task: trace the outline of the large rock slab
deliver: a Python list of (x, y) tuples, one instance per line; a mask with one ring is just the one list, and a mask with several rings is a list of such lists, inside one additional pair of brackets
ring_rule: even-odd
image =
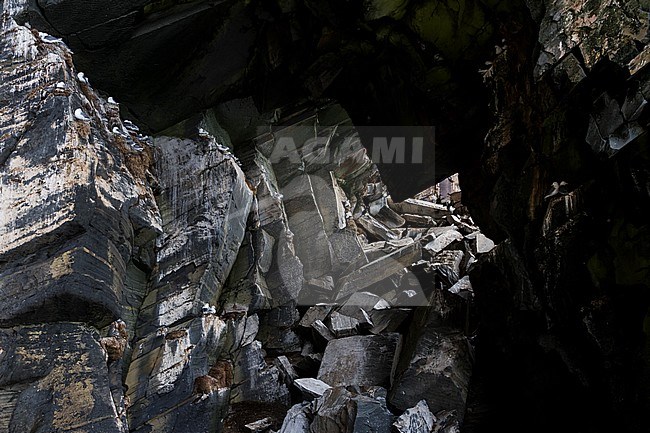
[(26, 432), (43, 433), (55, 431), (67, 431), (77, 433), (94, 430), (110, 433), (126, 433), (128, 429), (126, 422), (124, 401), (121, 390), (113, 395), (110, 388), (106, 354), (101, 347), (98, 332), (81, 324), (57, 323), (0, 329), (0, 399), (3, 403), (0, 409), (0, 430), (4, 432)]
[[(150, 259), (156, 234), (160, 232), (160, 218), (150, 184), (151, 149), (147, 146), (138, 151), (110, 131), (111, 126), (123, 127), (119, 116), (88, 84), (77, 81), (70, 51), (61, 43), (44, 43), (37, 32), (16, 24), (5, 12), (0, 18), (1, 41), (0, 46), (0, 79), (3, 84), (3, 102), (0, 106), (0, 302), (3, 306), (0, 316), (0, 323), (5, 324), (63, 320), (84, 321), (102, 327), (122, 315), (122, 305), (130, 301), (141, 302), (143, 293), (130, 287), (132, 260), (138, 260), (141, 269), (150, 269), (154, 264)], [(74, 116), (77, 110), (84, 113), (84, 121)]]
[(332, 386), (346, 386), (350, 385), (367, 386), (382, 386), (386, 387), (390, 385), (396, 361), (401, 348), (401, 336), (395, 333), (381, 335), (363, 336), (355, 336), (333, 340), (328, 343), (318, 374), (318, 379)]
[(350, 295), (356, 291), (360, 291), (372, 285), (388, 278), (413, 263), (419, 260), (421, 256), (421, 249), (419, 243), (411, 242), (410, 244), (400, 248), (364, 266), (341, 278), (338, 283), (339, 289), (336, 299), (341, 300)]
[[(166, 427), (171, 429), (175, 421), (184, 419), (189, 413), (199, 421), (211, 424), (219, 420), (207, 413), (200, 415), (192, 403), (198, 398), (203, 406), (219, 412), (225, 408), (227, 394), (215, 392), (205, 393), (207, 397), (201, 398), (194, 386), (196, 379), (210, 375), (213, 366), (217, 363), (216, 357), (220, 349), (225, 343), (227, 332), (227, 325), (217, 317), (210, 315), (200, 318), (196, 318), (169, 328), (162, 327), (158, 332), (148, 335), (135, 341), (131, 360), (125, 382), (128, 390), (127, 395), (131, 403), (130, 416), (130, 427), (134, 428), (171, 423)], [(157, 420), (151, 413), (166, 412), (163, 418)]]
[(189, 314), (199, 314), (204, 302), (213, 303), (218, 297), (236, 258), (243, 239), (253, 194), (247, 185), (242, 171), (229, 155), (219, 150), (214, 139), (194, 141), (168, 137), (159, 137), (154, 142), (159, 151), (157, 171), (162, 192), (158, 200), (163, 218), (164, 235), (158, 242), (159, 246), (158, 257), (159, 268), (156, 289), (156, 309), (153, 319), (156, 326), (166, 326)]
[(416, 199), (407, 199), (403, 201), (395, 203), (389, 203), (390, 207), (398, 213), (403, 214), (409, 214), (434, 218), (442, 218), (451, 214), (450, 210), (445, 205), (434, 203), (428, 201)]
[(445, 328), (435, 328), (430, 326), (425, 329), (413, 347), (409, 347), (410, 351), (404, 354), (395, 378), (394, 384), (389, 395), (389, 402), (397, 408), (404, 410), (416, 405), (420, 399), (425, 399), (429, 407), (434, 412), (441, 410), (456, 410), (461, 420), (464, 412), (472, 370), (472, 356), (470, 343), (461, 332)]

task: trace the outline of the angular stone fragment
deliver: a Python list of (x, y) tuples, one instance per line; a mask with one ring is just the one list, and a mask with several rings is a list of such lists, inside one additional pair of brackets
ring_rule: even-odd
[(343, 230), (347, 225), (343, 203), (345, 199), (341, 192), (333, 172), (318, 172), (318, 174), (311, 177), (315, 200), (323, 222), (325, 232), (329, 236), (337, 230)]
[(310, 426), (310, 433), (344, 433), (352, 431), (354, 425), (355, 409), (352, 399), (353, 395), (342, 387), (335, 387), (325, 391), (322, 397), (316, 399), (313, 410), (314, 414), (314, 418)]
[(367, 312), (371, 312), (375, 308), (379, 309), (388, 308), (391, 306), (381, 297), (369, 292), (356, 292), (351, 295), (339, 309), (338, 312), (344, 315), (359, 319), (360, 310), (364, 310)]
[(454, 242), (462, 240), (463, 238), (462, 234), (457, 231), (452, 229), (453, 230), (448, 230), (436, 236), (434, 240), (428, 243), (423, 248), (433, 253), (438, 253), (449, 246)]
[(319, 304), (309, 308), (300, 321), (299, 324), (302, 327), (307, 328), (311, 327), (312, 323), (318, 320), (324, 321), (332, 310), (334, 306), (333, 304)]
[(315, 320), (311, 325), (311, 326), (317, 333), (321, 337), (326, 341), (334, 340), (335, 336), (334, 335), (326, 325), (320, 320)]
[(286, 415), (279, 433), (309, 433), (309, 420), (307, 416), (309, 405), (308, 403), (302, 403), (294, 405), (290, 408)]
[(354, 423), (354, 433), (390, 433), (392, 424), (395, 417), (387, 408), (385, 397), (378, 397), (372, 398), (368, 396), (362, 395), (352, 398), (356, 405), (356, 415)]
[(284, 376), (285, 382), (292, 383), (298, 376), (298, 375), (293, 366), (287, 357), (283, 355), (277, 357), (275, 364)]
[(358, 224), (366, 230), (368, 234), (377, 239), (380, 239), (385, 241), (398, 239), (400, 237), (389, 228), (368, 214), (366, 214), (357, 220)]
[(464, 254), (462, 250), (445, 250), (436, 254), (432, 260), (432, 267), (441, 278), (442, 280), (448, 287), (454, 284), (459, 278), (461, 265)]
[(259, 341), (255, 341), (241, 349), (235, 360), (234, 373), (234, 385), (231, 393), (233, 402), (251, 401), (288, 403), (289, 399), (288, 390), (286, 386), (280, 379), (280, 372), (276, 366), (267, 364), (264, 356), (265, 354)]
[(379, 334), (385, 332), (395, 332), (402, 324), (411, 313), (411, 309), (399, 308), (392, 308), (388, 309), (374, 310), (370, 314), (373, 324), (369, 331), (374, 334)]
[(319, 397), (323, 395), (325, 391), (333, 387), (320, 380), (313, 378), (303, 378), (294, 380), (294, 384), (303, 394), (307, 398)]
[(362, 290), (391, 276), (420, 259), (421, 255), (421, 251), (419, 243), (411, 243), (411, 244), (401, 248), (362, 267), (340, 279), (338, 283), (339, 289), (336, 299), (340, 300), (348, 296), (354, 292)]
[(481, 233), (478, 233), (476, 237), (476, 250), (477, 254), (481, 254), (486, 253), (490, 251), (495, 247), (495, 243), (490, 239)]
[(458, 295), (464, 299), (468, 300), (473, 297), (473, 289), (470, 280), (469, 276), (465, 276), (458, 280), (453, 286), (448, 289), (450, 292)]
[(346, 386), (350, 385), (365, 386), (389, 386), (393, 372), (394, 366), (401, 347), (401, 336), (395, 333), (381, 335), (363, 336), (355, 336), (332, 340), (327, 345), (318, 375), (319, 379), (333, 386)]
[(309, 279), (321, 276), (328, 272), (331, 266), (331, 259), (329, 244), (322, 217), (319, 211), (314, 197), (313, 182), (318, 182), (319, 178), (304, 174), (291, 178), (286, 185), (281, 186), (283, 197), (283, 202), (286, 210), (290, 228), (294, 235), (293, 241), (296, 248), (296, 252), (302, 263), (305, 277)]
[(337, 338), (346, 337), (357, 334), (358, 332), (359, 321), (352, 317), (346, 316), (337, 312), (331, 313), (329, 318), (331, 330)]
[(422, 216), (426, 216), (434, 218), (442, 218), (451, 214), (445, 205), (433, 203), (432, 202), (416, 199), (407, 199), (402, 202), (389, 204), (393, 209), (400, 214), (412, 214)]
[(403, 226), (407, 222), (404, 218), (387, 206), (383, 206), (373, 215), (378, 221), (387, 227), (391, 229), (395, 229)]
[(270, 428), (272, 424), (272, 420), (270, 417), (266, 417), (252, 423), (247, 424), (246, 423), (244, 427), (248, 430), (252, 432), (257, 433), (265, 431), (269, 428)]
[(406, 410), (398, 419), (394, 424), (396, 430), (400, 433), (429, 433), (433, 432), (436, 419), (434, 415), (430, 410), (425, 400), (420, 400), (415, 406)]
[(409, 227), (419, 227), (426, 228), (436, 225), (432, 217), (405, 213), (401, 215)]

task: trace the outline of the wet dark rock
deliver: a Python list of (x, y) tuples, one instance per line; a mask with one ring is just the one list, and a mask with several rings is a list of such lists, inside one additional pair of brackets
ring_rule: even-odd
[(461, 332), (450, 329), (429, 327), (422, 330), (415, 346), (405, 346), (396, 374), (394, 383), (389, 398), (389, 402), (399, 409), (404, 410), (415, 405), (419, 399), (425, 399), (429, 407), (435, 411), (444, 410), (456, 410), (461, 419), (464, 413), (472, 370), (472, 349), (467, 339)]

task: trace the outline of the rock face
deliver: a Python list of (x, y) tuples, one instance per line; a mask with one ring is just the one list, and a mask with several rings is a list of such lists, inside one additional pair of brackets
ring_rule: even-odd
[(644, 1), (521, 0), (306, 2), (9, 0), (0, 10), (0, 431), (17, 432), (389, 432), (566, 431), (642, 433), (650, 429), (649, 245), (650, 157), (647, 150), (650, 6)]

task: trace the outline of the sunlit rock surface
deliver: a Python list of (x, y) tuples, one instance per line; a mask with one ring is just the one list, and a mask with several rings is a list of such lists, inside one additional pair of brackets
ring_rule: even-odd
[[(213, 432), (430, 432), (525, 431), (646, 432), (650, 405), (649, 273), (648, 64), (648, 1), (448, 1), (270, 2), (204, 1), (125, 2), (5, 0), (1, 5), (0, 65), (0, 431)], [(394, 125), (422, 135), (422, 147), (394, 148), (391, 161), (373, 161), (378, 125)]]

